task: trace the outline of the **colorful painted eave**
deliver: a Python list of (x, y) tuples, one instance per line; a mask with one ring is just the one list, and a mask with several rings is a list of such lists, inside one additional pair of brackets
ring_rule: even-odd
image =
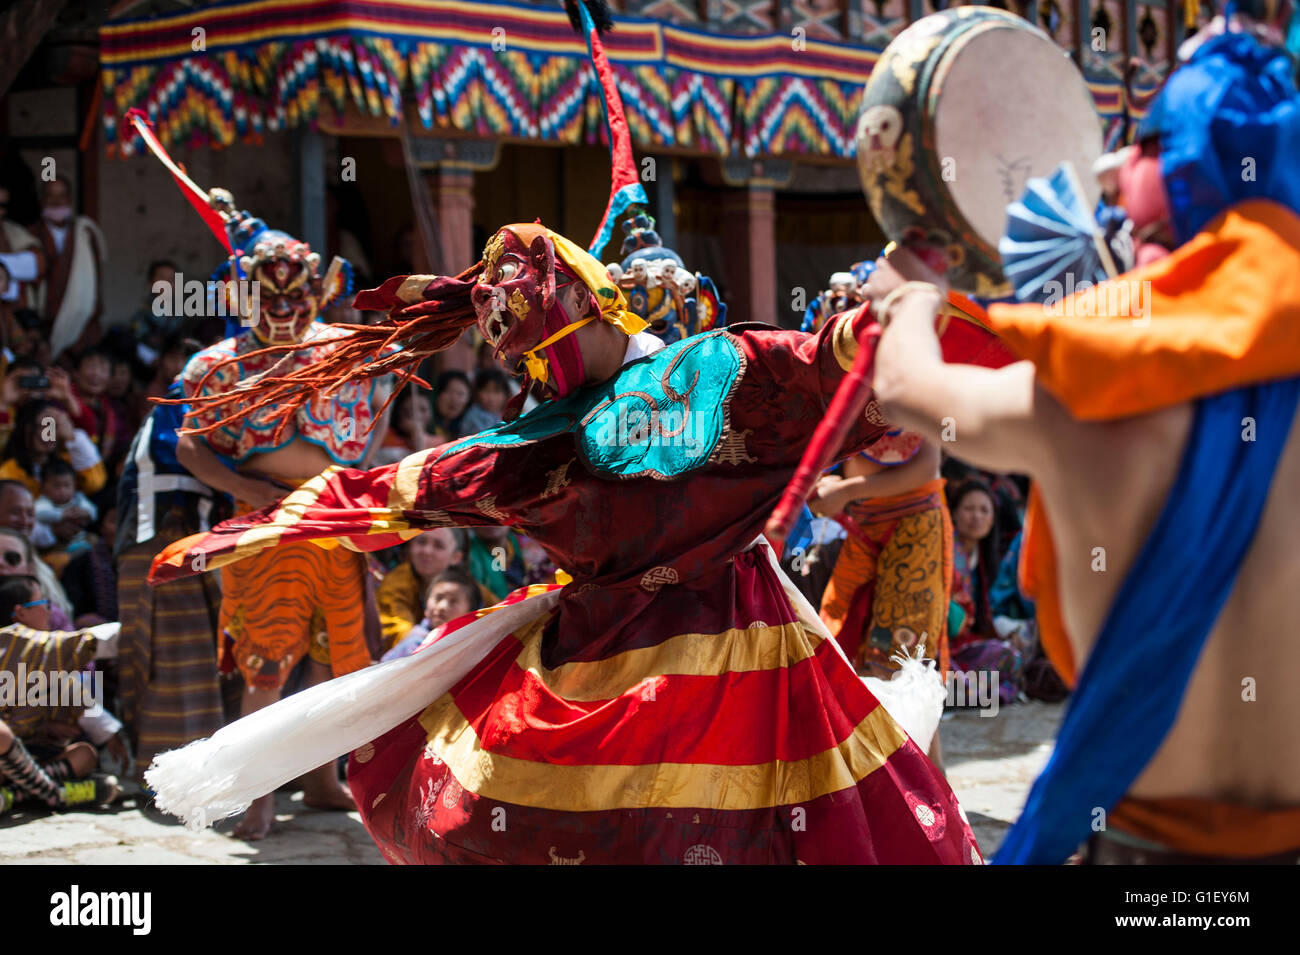
[[(100, 30), (105, 132), (110, 151), (130, 154), (139, 144), (119, 140), (120, 119), (131, 106), (146, 110), (165, 145), (227, 146), (236, 141), (258, 141), (262, 133), (316, 122), (323, 108), (358, 110), (397, 123), (412, 102), (425, 129), (454, 129), (465, 134), (570, 143), (601, 141), (600, 93), (582, 45), (557, 1), (554, 9), (495, 0), (244, 0), (156, 18), (108, 23)], [(617, 74), (634, 140), (642, 150), (666, 147), (713, 155), (851, 157), (859, 96), (881, 50), (807, 39), (796, 44), (790, 35), (738, 36), (713, 34), (652, 20), (619, 17), (604, 45)], [(1117, 80), (1090, 83), (1103, 121), (1122, 114), (1123, 90)]]

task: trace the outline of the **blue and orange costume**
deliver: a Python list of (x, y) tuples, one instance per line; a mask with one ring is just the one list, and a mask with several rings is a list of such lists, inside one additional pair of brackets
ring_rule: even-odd
[[(1250, 547), (1300, 396), (1300, 185), (1295, 158), (1300, 152), (1300, 102), (1291, 58), (1242, 34), (1230, 33), (1208, 40), (1170, 78), (1152, 108), (1151, 134), (1157, 139), (1172, 231), (1181, 244), (1169, 256), (1117, 278), (1131, 288), (1149, 282), (1149, 294), (1118, 313), (1084, 318), (1086, 307), (1051, 315), (1034, 305), (991, 306), (987, 322), (1018, 356), (1034, 362), (1039, 381), (1081, 421), (1113, 420), (1192, 402), (1196, 412), (1181, 466), (1160, 516), (1111, 609), (1082, 673), (1075, 664), (1062, 621), (1053, 547), (1042, 500), (1032, 494), (1020, 565), (1025, 591), (1036, 598), (1042, 642), (1055, 667), (1075, 688), (1053, 755), (998, 855), (999, 863), (1060, 863), (1091, 834), (1092, 807), (1106, 808), (1111, 825), (1182, 855), (1263, 857), (1300, 850), (1300, 808), (1268, 812), (1196, 799), (1140, 800), (1123, 798), (1173, 725), (1198, 658)], [(1247, 416), (1273, 423), (1253, 443), (1240, 440), (1240, 422)], [(1202, 532), (1196, 548), (1186, 547), (1185, 528), (1194, 521)], [(1103, 302), (1104, 284), (1092, 297)], [(1242, 175), (1248, 158), (1253, 175)]]

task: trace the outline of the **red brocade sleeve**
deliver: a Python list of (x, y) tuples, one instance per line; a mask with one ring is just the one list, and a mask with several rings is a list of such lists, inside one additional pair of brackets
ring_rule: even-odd
[[(833, 316), (814, 334), (788, 330), (745, 330), (739, 335), (747, 366), (744, 379), (731, 406), (732, 431), (748, 431), (745, 444), (765, 467), (795, 467), (856, 355), (858, 335), (870, 320), (865, 307)], [(839, 456), (843, 457), (855, 453), (881, 437), (890, 427), (873, 398), (868, 401), (862, 417), (850, 426)]]
[(155, 558), (149, 580), (161, 582), (215, 569), (282, 543), (311, 539), (325, 548), (345, 545), (360, 551), (376, 551), (402, 542), (425, 530), (452, 526), (525, 525), (518, 509), (541, 493), (546, 476), (531, 475), (528, 457), (539, 445), (497, 449), (473, 446), (440, 460), (442, 447), (420, 452), (394, 464), (367, 470), (333, 467), (310, 479), (275, 505), (225, 521), (211, 531), (178, 540)]

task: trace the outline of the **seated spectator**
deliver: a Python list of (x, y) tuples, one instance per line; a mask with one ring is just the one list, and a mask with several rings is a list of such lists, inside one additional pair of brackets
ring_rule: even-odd
[(113, 555), (113, 545), (117, 530), (117, 511), (115, 506), (108, 509), (100, 522), (98, 535), (92, 544), (71, 559), (61, 574), (61, 583), (72, 606), (75, 627), (88, 627), (119, 620), (117, 593), (117, 565)]
[[(41, 496), (35, 500), (35, 527), (32, 537), (34, 543), (40, 548), (46, 540), (53, 540), (66, 558), (57, 562), (66, 564), (67, 560), (90, 548), (94, 542), (94, 536), (85, 529), (98, 518), (97, 508), (87, 497), (76, 489), (76, 474), (71, 465), (59, 458), (53, 458), (46, 465), (41, 476)], [(77, 529), (71, 536), (65, 536), (57, 530), (60, 526)], [(53, 565), (48, 554), (45, 559)], [(46, 547), (56, 546), (48, 543)]]
[(449, 528), (438, 528), (423, 533), (406, 543), (404, 560), (385, 576), (376, 594), (384, 649), (390, 648), (410, 631), (424, 615), (425, 595), (433, 580), (450, 567), (462, 563), (465, 553), (462, 531)]
[(141, 398), (133, 369), (132, 363), (120, 355), (114, 354), (111, 360), (111, 373), (105, 396), (105, 400), (113, 412), (120, 424), (118, 432), (123, 439), (116, 447), (115, 457), (119, 460), (124, 455), (132, 437), (138, 429), (141, 419), (139, 412)]
[(109, 392), (113, 371), (113, 358), (107, 351), (95, 347), (80, 354), (75, 365), (68, 409), (75, 426), (85, 432), (95, 444), (104, 462), (113, 462), (124, 452), (132, 437), (127, 425)]
[(436, 380), (434, 391), (434, 411), (433, 418), (434, 432), (442, 442), (450, 442), (476, 432), (467, 428), (465, 419), (471, 403), (471, 385), (469, 377), (463, 371), (449, 370), (441, 373)]
[(502, 423), (505, 408), (510, 396), (506, 376), (496, 368), (479, 371), (474, 381), (473, 403), (464, 416), (465, 434), (475, 434)]
[[(83, 804), (108, 804), (121, 792), (115, 777), (92, 774), (99, 760), (96, 746), (106, 745), (111, 755), (125, 766), (129, 759), (118, 721), (104, 711), (94, 692), (95, 683), (84, 679), (81, 706), (54, 699), (0, 706), (0, 775), (6, 785), (0, 793), (0, 810), (7, 809), (23, 795), (57, 809)], [(72, 672), (86, 675), (101, 652), (102, 643), (87, 631), (72, 633), (51, 632), (49, 604), (35, 578), (23, 575), (0, 577), (0, 667), (15, 673), (21, 664), (29, 674), (40, 672), (52, 677)]]
[(3, 563), (0, 574), (24, 574), (34, 576), (52, 602), (51, 612), (53, 628), (60, 630), (72, 630), (72, 607), (53, 570), (33, 553), (29, 536), (35, 523), (33, 502), (30, 494), (22, 485), (8, 481), (0, 481), (0, 559)]
[(7, 812), (18, 802), (25, 800), (39, 802), (56, 811), (89, 805), (104, 806), (113, 803), (122, 792), (114, 777), (92, 773), (99, 759), (93, 746), (84, 742), (70, 743), (58, 755), (42, 764), (33, 757), (22, 740), (4, 719), (0, 719), (0, 814)]
[(46, 399), (49, 388), (34, 388), (33, 384), (45, 380), (45, 385), (49, 384), (40, 363), (34, 359), (25, 357), (16, 357), (5, 363), (3, 371), (3, 383), (0, 387), (0, 447), (4, 446), (12, 432), (18, 409), (29, 401)]
[(76, 472), (78, 490), (89, 496), (101, 490), (107, 482), (107, 473), (97, 448), (85, 431), (74, 426), (68, 413), (52, 401), (38, 400), (22, 404), (15, 419), (13, 429), (0, 456), (0, 480), (20, 481), (33, 495), (40, 494), (40, 479), (46, 462), (57, 456), (70, 463)]
[(395, 463), (416, 452), (438, 446), (446, 442), (428, 430), (434, 414), (427, 398), (416, 385), (407, 385), (393, 401), (390, 425), (375, 459), (377, 465)]
[(141, 413), (141, 421), (152, 411), (153, 406), (147, 399), (164, 397), (171, 386), (181, 373), (190, 357), (200, 349), (199, 341), (178, 332), (168, 336), (163, 340), (157, 360), (153, 365), (153, 374), (142, 395), (138, 396), (140, 400), (137, 410)]
[(510, 375), (509, 371), (497, 357), (492, 345), (485, 341), (480, 341), (476, 351), (476, 382), (483, 371), (491, 370), (499, 372), (503, 375), (508, 391), (507, 399), (516, 396), (521, 388), (519, 380)]
[(996, 675), (1000, 699), (1006, 704), (1021, 698), (1019, 683), (1024, 661), (1023, 654), (1013, 641), (1000, 636), (993, 622), (989, 591), (999, 565), (994, 531), (995, 503), (993, 492), (982, 481), (969, 480), (953, 493), (951, 503), (955, 542), (954, 553), (953, 600), (961, 619), (954, 627), (950, 625), (950, 661), (953, 669), (966, 674), (985, 672)]
[(497, 603), (512, 591), (526, 583), (528, 570), (520, 540), (510, 528), (498, 526), (473, 527), (468, 552), (469, 570), (482, 587), (490, 603)]
[(483, 604), (480, 586), (464, 568), (453, 566), (444, 571), (433, 581), (426, 598), (423, 619), (410, 630), (408, 634), (383, 655), (383, 662), (412, 654), (430, 634), (449, 621), (480, 609)]

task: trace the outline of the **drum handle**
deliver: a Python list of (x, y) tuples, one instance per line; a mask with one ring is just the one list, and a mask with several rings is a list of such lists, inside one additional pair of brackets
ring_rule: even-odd
[[(1091, 213), (1088, 214), (1092, 225), (1092, 240), (1101, 260), (1102, 265), (1109, 279), (1115, 279), (1119, 273), (1105, 238)], [(1072, 162), (1066, 161), (1063, 164), (1075, 195), (1086, 203), (1086, 193)]]

